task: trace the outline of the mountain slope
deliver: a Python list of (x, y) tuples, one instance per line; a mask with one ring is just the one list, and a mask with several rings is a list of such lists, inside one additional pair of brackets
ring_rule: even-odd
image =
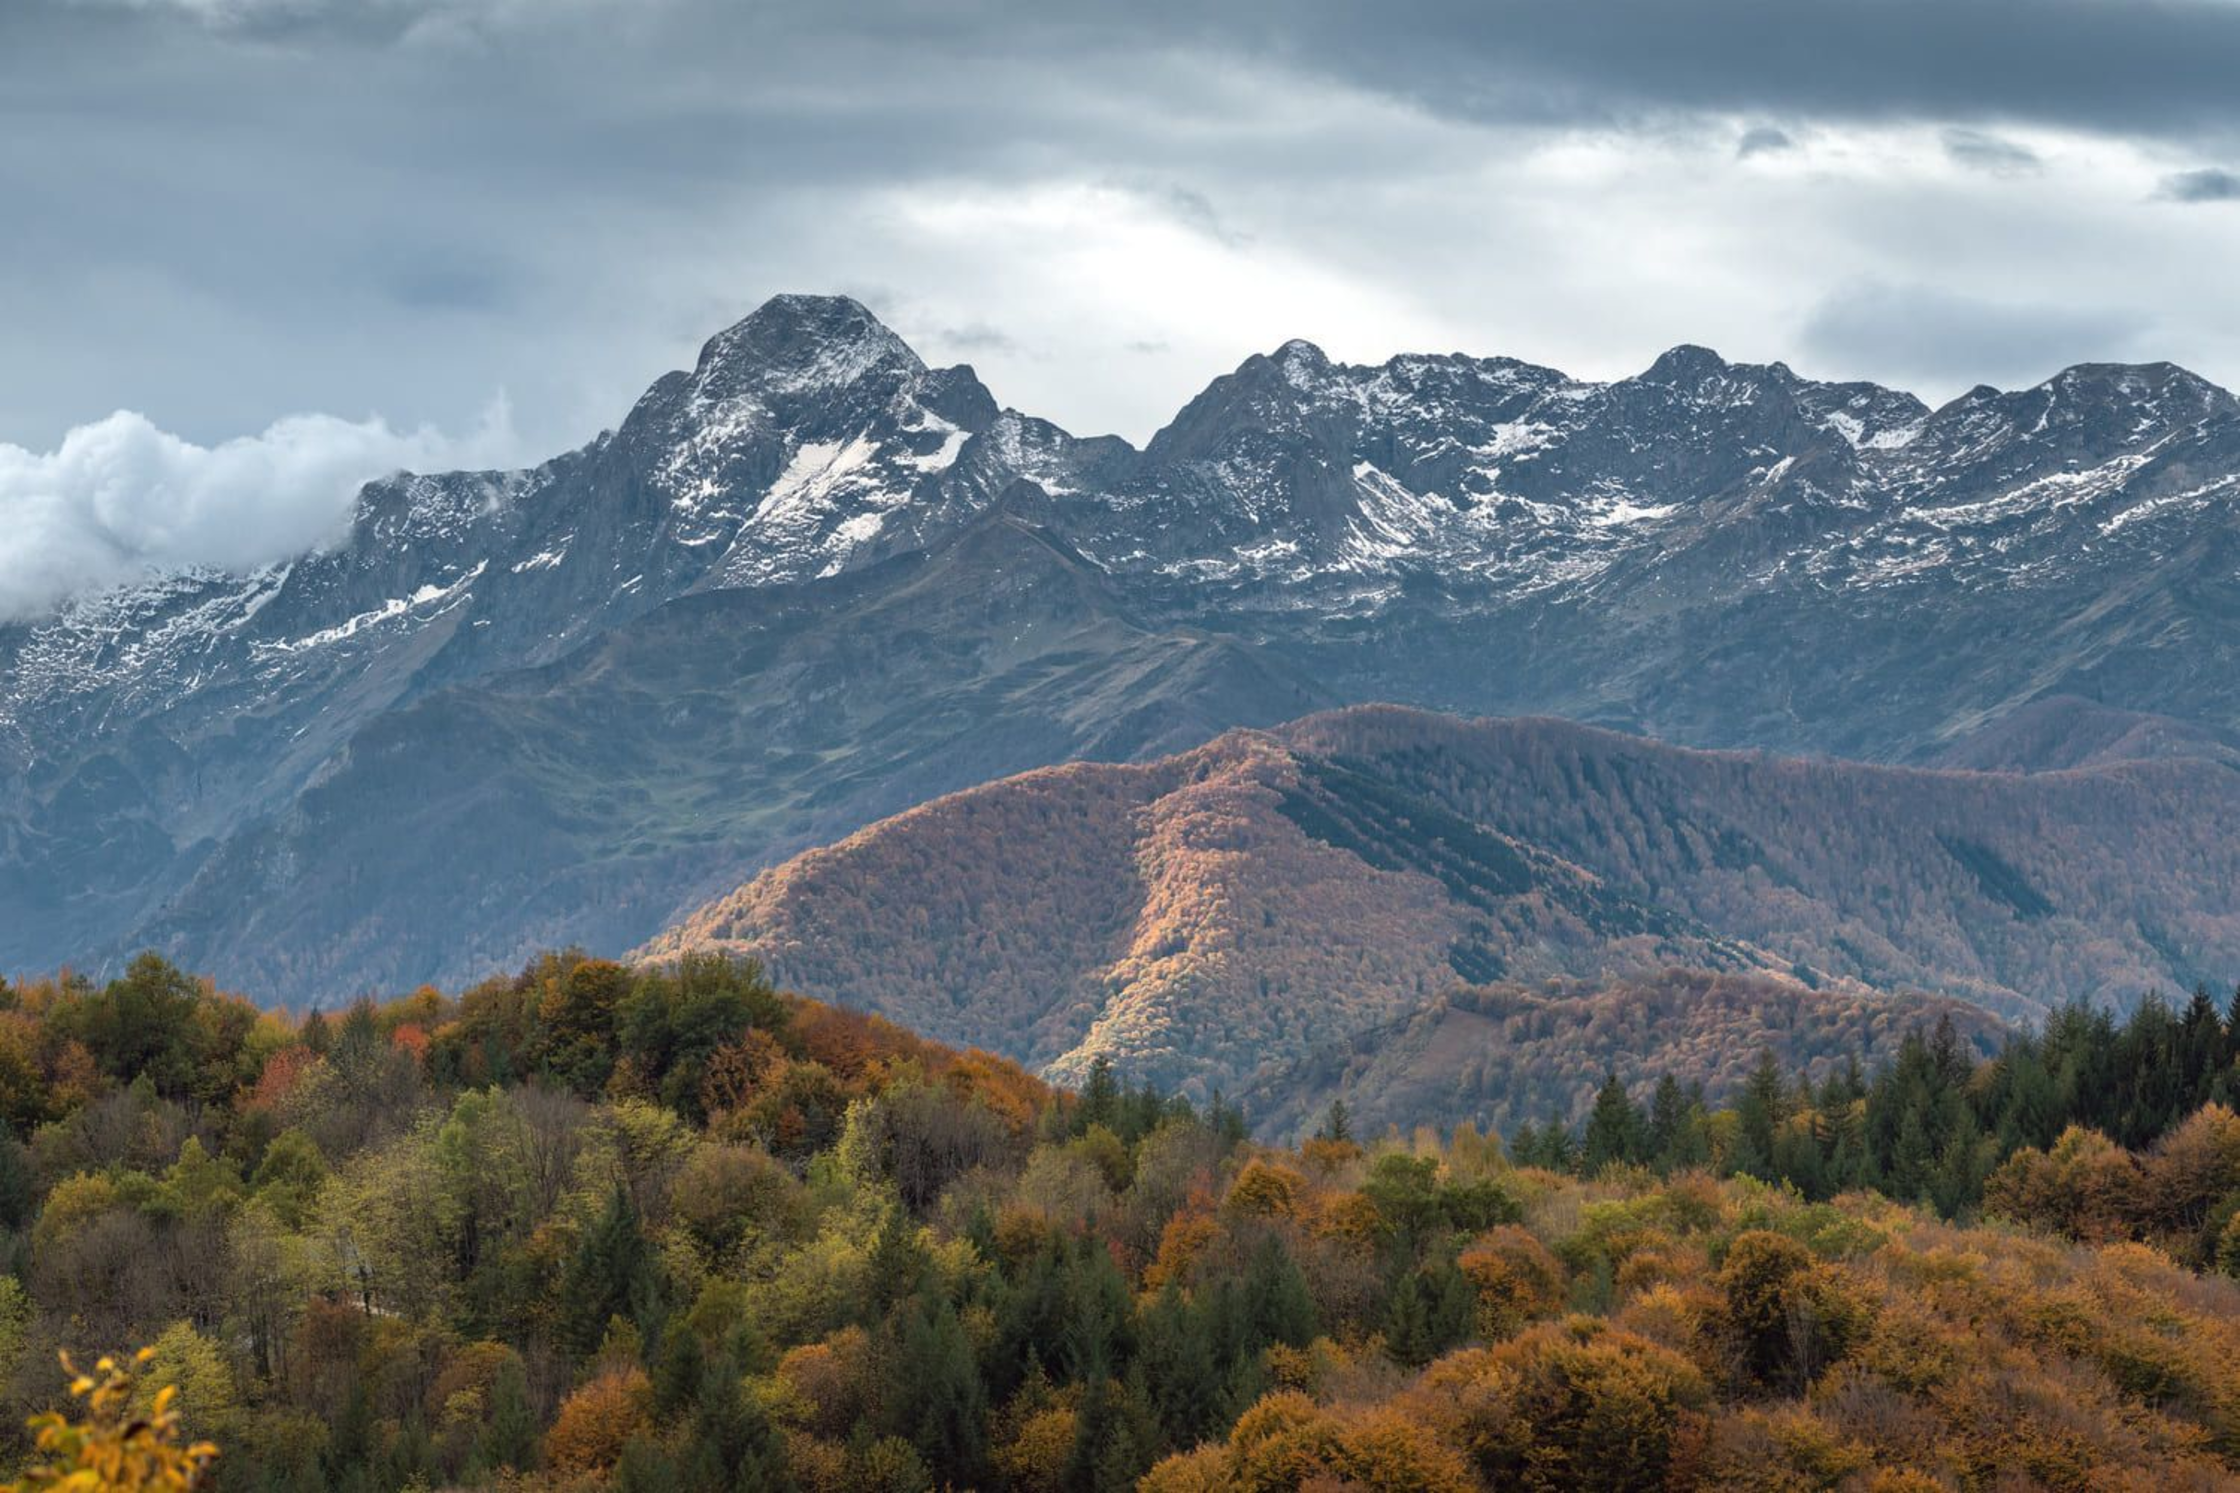
[(1520, 963), (1536, 971), (1596, 969), (1606, 960), (1757, 965), (1763, 958), (1612, 895), (1573, 865), (1494, 836), (1368, 859), (1294, 822), (1313, 798), (1312, 767), (1265, 733), (1234, 733), (1194, 752), (1147, 766), (1083, 765), (1045, 770), (931, 803), (771, 871), (675, 927), (644, 951), (653, 958), (711, 946), (762, 957), (787, 983), (925, 1022), (1075, 1077), (1092, 1054), (1106, 1051), (1165, 1081), (1233, 1079), (1272, 1054), (1304, 1052), (1332, 1035), (1390, 1019), (1454, 985), (1458, 969)]
[(1764, 1052), (1772, 1051), (1783, 1070), (1820, 1081), (1856, 1062), (1869, 1071), (1892, 1060), (1906, 1036), (1949, 1018), (1963, 1042), (1988, 1057), (2005, 1027), (1986, 1012), (1949, 998), (1867, 991), (1854, 986), (1809, 988), (1775, 977), (1670, 969), (1638, 977), (1465, 988), (1262, 1075), (1237, 1097), (1264, 1134), (1302, 1137), (1319, 1126), (1334, 1101), (1344, 1103), (1359, 1134), (1468, 1123), (1506, 1135), (1556, 1116), (1569, 1126), (1585, 1119), (1595, 1093), (1612, 1073), (1636, 1092), (1664, 1076), (1702, 1084), (1715, 1103), (1738, 1092)]
[[(1192, 744), (1239, 717), (1273, 723), (1327, 697), (1226, 640), (1136, 624), (1095, 569), (1007, 508), (997, 507), (930, 552), (903, 555), (833, 584), (697, 594), (619, 628), (557, 663), (442, 689), (371, 724), (287, 812), (228, 843), (150, 926), (159, 943), (241, 970), (261, 988), (330, 990), (354, 980), (395, 987), (423, 977), (457, 982), (515, 964), (540, 945), (572, 940), (618, 950), (766, 860), (955, 789), (1062, 757), (1156, 755)], [(243, 895), (257, 908), (241, 952)]]
[(2076, 997), (2124, 1000), (2239, 968), (2240, 773), (2195, 760), (2026, 776), (1934, 772), (1691, 751), (1552, 721), (1461, 721), (1402, 709), (1368, 708), (1319, 715), (1270, 732), (1240, 732), (1159, 764), (1049, 769), (942, 799), (767, 872), (673, 928), (643, 951), (656, 958), (707, 946), (756, 955), (802, 991), (882, 1011), (947, 1039), (992, 1047), (1067, 1077), (1100, 1052), (1172, 1082), (1227, 1085), (1409, 1016), (1465, 983), (1638, 974), (1665, 965), (1768, 972), (1803, 1006), (1824, 985), (1856, 1002), (1861, 985), (1932, 990), (2012, 1018)]
[[(862, 307), (840, 298), (780, 297), (706, 345), (694, 369), (657, 382), (616, 431), (530, 472), (399, 476), (365, 488), (349, 535), (328, 550), (254, 576), (182, 575), (74, 602), (52, 617), (0, 628), (0, 964), (48, 964), (159, 939), (160, 908), (232, 842), (282, 813), (349, 755), (356, 735), (444, 686), (554, 661), (685, 594), (830, 576), (909, 550), (948, 508), (933, 491), (965, 440), (997, 412), (968, 369), (931, 370)], [(344, 994), (370, 973), (305, 994)]]
[[(787, 295), (709, 341), (693, 368), (661, 378), (612, 433), (530, 471), (395, 477), (366, 487), (351, 532), (326, 550), (256, 575), (172, 574), (0, 627), (0, 967), (40, 967), (158, 944), (233, 981), (284, 973), (298, 1002), (470, 973), (544, 939), (623, 947), (731, 877), (980, 775), (1079, 758), (1141, 758), (1329, 704), (1389, 699), (1463, 714), (1560, 714), (1686, 743), (2033, 770), (2179, 754), (2218, 756), (2240, 727), (2240, 403), (2169, 365), (2077, 367), (2028, 391), (1977, 390), (1936, 411), (1903, 394), (1675, 348), (1637, 377), (1597, 385), (1509, 359), (1411, 355), (1355, 368), (1294, 341), (1218, 379), (1145, 447), (1074, 435), (997, 403), (968, 368), (933, 369), (853, 300)], [(1040, 533), (1093, 603), (1051, 588), (1032, 640), (1085, 628), (1084, 659), (1039, 640), (1017, 652), (1015, 614), (943, 604), (909, 588), (914, 565), (960, 594), (1001, 589), (1010, 551), (971, 538), (992, 513)], [(375, 897), (441, 885), (439, 936)], [(486, 886), (445, 868), (473, 862), (506, 869)]]
[(2116, 709), (2073, 696), (2046, 696), (1995, 718), (1944, 746), (1929, 765), (1979, 771), (2046, 771), (2179, 757), (2201, 758), (2240, 768), (2240, 733), (2159, 715)]

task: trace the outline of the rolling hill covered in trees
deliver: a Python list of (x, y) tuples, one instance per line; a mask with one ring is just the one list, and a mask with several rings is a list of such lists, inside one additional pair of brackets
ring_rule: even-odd
[(1578, 1124), (1369, 1132), (1334, 1105), (1296, 1146), (1255, 1145), (1233, 1106), (1195, 1106), (1092, 1066), (1079, 1093), (1051, 1090), (1012, 1064), (774, 989), (753, 967), (704, 956), (642, 969), (561, 953), (452, 996), (435, 991), (310, 1019), (259, 1009), (148, 956), (106, 984), (68, 975), (0, 988), (0, 1475), (57, 1459), (15, 1427), (68, 1397), (55, 1350), (149, 1342), (134, 1382), (107, 1389), (116, 1434), (171, 1387), (173, 1460), (224, 1493), (493, 1489), (508, 1493), (929, 1493), (1190, 1492), (1329, 1486), (1457, 1493), (1481, 1489), (2218, 1490), (2240, 1475), (2240, 1007), (2148, 1005), (2123, 1022), (2079, 1007), (1983, 1052), (1947, 1020), (1816, 1078), (1764, 1055), (1735, 1086), (1606, 1082)]
[[(1160, 763), (1046, 769), (933, 802), (771, 870), (689, 918), (644, 950), (655, 959), (702, 947), (754, 954), (791, 985), (1076, 1078), (1097, 1054), (1198, 1094), (1401, 1025), (1462, 987), (1563, 977), (1599, 979), (1676, 966), (1778, 979), (1805, 1055), (1814, 1029), (1856, 1035), (1867, 987), (1961, 1000), (2003, 1019), (2034, 1019), (2076, 997), (2129, 1004), (2240, 968), (2240, 925), (2229, 896), (2240, 875), (2240, 775), (2205, 757), (2180, 757), (2026, 775), (1904, 769), (1684, 749), (1555, 721), (1462, 721), (1400, 708), (1358, 708), (1237, 734)], [(1481, 1045), (1458, 1004), (1417, 1033), (1447, 1032), (1468, 1063)], [(1728, 995), (1764, 1002), (1761, 984), (1713, 985), (1694, 1021), (1716, 1027)], [(1653, 984), (1615, 985), (1601, 997), (1605, 1012), (1676, 994)], [(1636, 1024), (1634, 1055), (1665, 1035)]]
[(1467, 986), (1297, 1061), (1263, 1070), (1237, 1095), (1263, 1133), (1286, 1138), (1310, 1133), (1334, 1102), (1344, 1105), (1367, 1134), (1395, 1126), (1472, 1124), (1507, 1134), (1520, 1125), (1582, 1122), (1596, 1094), (1611, 1077), (1636, 1088), (1662, 1074), (1724, 1094), (1738, 1090), (1763, 1054), (1772, 1053), (1783, 1068), (1823, 1082), (1855, 1064), (1870, 1068), (1892, 1059), (1907, 1035), (1943, 1020), (1971, 1052), (1989, 1053), (2008, 1032), (2005, 1024), (1976, 1007), (1948, 998), (1894, 995), (1853, 986), (1808, 990), (1775, 975), (1666, 968), (1638, 976)]

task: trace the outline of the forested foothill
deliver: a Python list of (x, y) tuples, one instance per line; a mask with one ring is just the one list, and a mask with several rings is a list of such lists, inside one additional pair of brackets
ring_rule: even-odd
[[(1723, 1089), (1684, 1071), (1604, 1086), (1584, 1121), (1367, 1133), (1336, 1103), (1298, 1146), (1262, 1145), (1235, 1104), (1177, 1100), (1094, 1063), (1078, 1092), (1053, 1089), (1010, 1062), (776, 990), (753, 965), (706, 955), (640, 968), (560, 952), (475, 987), (295, 1018), (220, 992), (150, 955), (106, 983), (65, 974), (0, 992), (1, 1466), (32, 1471), (130, 1453), (149, 1487), (570, 1490), (1147, 1489), (2212, 1489), (2240, 1477), (2239, 1013), (2207, 996), (2118, 1018), (2075, 1004), (1988, 1056), (1946, 1024), (1911, 1033), (1885, 1061), (1800, 1079), (1768, 1055)], [(55, 1354), (118, 1355), (70, 1392)]]

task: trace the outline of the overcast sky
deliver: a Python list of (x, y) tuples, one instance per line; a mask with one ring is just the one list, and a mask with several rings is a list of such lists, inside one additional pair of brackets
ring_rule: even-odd
[(1295, 335), (1356, 361), (1409, 350), (1514, 354), (1597, 378), (1636, 372), (1681, 340), (1827, 377), (1872, 377), (1940, 400), (1979, 382), (2027, 385), (2079, 359), (2173, 360), (2240, 384), (2240, 0), (1147, 0), (1089, 5), (1057, 0), (0, 0), (0, 613), (152, 563), (256, 564), (330, 533), (356, 481), (386, 466), (536, 460), (615, 423), (646, 384), (773, 292), (835, 289), (860, 296), (933, 362), (971, 361), (1002, 400), (1080, 431), (1145, 437), (1212, 376)]

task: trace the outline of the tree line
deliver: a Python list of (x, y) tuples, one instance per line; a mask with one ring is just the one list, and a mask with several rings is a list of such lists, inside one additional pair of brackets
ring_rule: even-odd
[[(1639, 1099), (1613, 1076), (1605, 1079), (1584, 1121), (1521, 1125), (1510, 1139), (1510, 1151), (1521, 1163), (1590, 1176), (1612, 1165), (1641, 1165), (1665, 1174), (1698, 1167), (1790, 1185), (1812, 1199), (1867, 1189), (1953, 1217), (1976, 1213), (2012, 1158), (2034, 1156), (2064, 1143), (2074, 1155), (2088, 1134), (2098, 1138), (2096, 1157), (2153, 1147), (2208, 1105), (2234, 1107), (2240, 1088), (2240, 991), (2221, 1009), (2204, 986), (2181, 1009), (2150, 998), (2123, 1018), (2081, 1002), (2059, 1008), (2039, 1030), (2012, 1032), (1994, 1057), (1978, 1057), (1946, 1019), (1906, 1035), (1892, 1060), (1867, 1075), (1855, 1060), (1819, 1081), (1785, 1075), (1768, 1050), (1727, 1105), (1714, 1109), (1700, 1086), (1665, 1073)], [(2210, 1233), (2184, 1243), (2187, 1258), (2206, 1260), (2240, 1198), (2222, 1198), (2196, 1223)], [(2016, 1196), (2010, 1184), (2002, 1194), (2011, 1211)]]

